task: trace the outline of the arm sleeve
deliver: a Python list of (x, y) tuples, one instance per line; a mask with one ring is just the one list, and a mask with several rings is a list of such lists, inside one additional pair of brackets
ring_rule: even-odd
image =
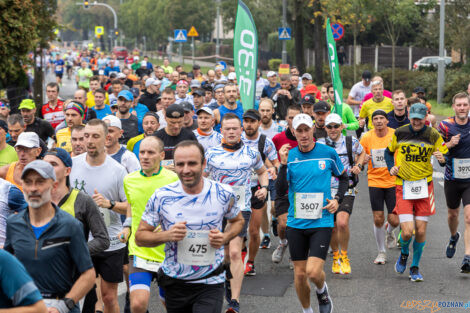
[(384, 152), (384, 156), (387, 166), (387, 167), (390, 172), (390, 169), (394, 166), (395, 162), (394, 157), (394, 153), (389, 150), (389, 148), (386, 148)]
[(102, 216), (97, 206), (91, 197), (85, 195), (85, 212), (84, 217), (89, 227), (87, 227), (90, 231), (93, 237), (93, 239), (87, 243), (91, 256), (106, 250), (110, 244), (109, 235), (105, 224)]
[(345, 172), (347, 171), (343, 171), (343, 173), (339, 176), (338, 177), (339, 181), (338, 182), (338, 190), (335, 196), (336, 197), (338, 198), (338, 202), (341, 203), (343, 199), (344, 196), (348, 190), (349, 186), (349, 178), (347, 173)]
[(278, 195), (284, 195), (288, 193), (288, 189), (287, 172), (287, 165), (285, 165), (281, 164), (279, 171), (278, 176), (276, 180), (275, 187)]
[(346, 109), (343, 113), (343, 121), (346, 125), (347, 130), (355, 130), (359, 129), (359, 123), (350, 107), (346, 107)]

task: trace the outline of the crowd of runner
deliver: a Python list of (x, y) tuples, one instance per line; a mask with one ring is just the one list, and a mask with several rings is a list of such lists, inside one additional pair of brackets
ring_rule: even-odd
[[(445, 167), (445, 191), (450, 238), (443, 252), (452, 259), (461, 235), (458, 231), (460, 206), (464, 206), (465, 250), (460, 272), (470, 274), (470, 99), (467, 91), (454, 95), (452, 107), (456, 114), (438, 123), (422, 87), (415, 86), (412, 96), (401, 90), (385, 91), (383, 79), (364, 70), (361, 81), (353, 85), (339, 112), (331, 82), (316, 86), (309, 72), (302, 74), (292, 65), (289, 75), (268, 71), (265, 79), (258, 69), (255, 108), (245, 110), (240, 100), (235, 69), (219, 65), (203, 73), (197, 64), (187, 74), (181, 66), (172, 67), (166, 58), (161, 65), (152, 64), (148, 57), (131, 56), (123, 60), (92, 50), (59, 52), (49, 55), (45, 65), (58, 79), (46, 85), (47, 102), (43, 104), (25, 98), (14, 111), (7, 98), (0, 101), (0, 312), (119, 313), (118, 284), (125, 281), (127, 288), (124, 312), (148, 313), (150, 294), (156, 291), (167, 312), (241, 312), (240, 299), (244, 276), (256, 276), (256, 257), (259, 249), (269, 249), (277, 236), (272, 263), (282, 263), (287, 250), (299, 301), (304, 313), (312, 313), (310, 281), (314, 284), (320, 313), (333, 312), (333, 302), (326, 282), (324, 264), (330, 251), (332, 259), (332, 274), (347, 275), (352, 271), (348, 253), (350, 219), (358, 189), (359, 177), (367, 177), (377, 255), (370, 256), (371, 262), (381, 265), (393, 258), (396, 273), (403, 274), (409, 265), (409, 277), (412, 282), (423, 281), (420, 262), (425, 244), (428, 221), (436, 212), (433, 181), (433, 163)], [(60, 87), (67, 82), (77, 86), (73, 99), (59, 99)], [(400, 253), (389, 250), (399, 246)], [(412, 261), (408, 264), (411, 249)]]

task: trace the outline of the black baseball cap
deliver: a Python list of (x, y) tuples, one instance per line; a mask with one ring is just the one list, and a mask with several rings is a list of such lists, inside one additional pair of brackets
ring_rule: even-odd
[(301, 105), (314, 105), (316, 101), (315, 96), (314, 96), (310, 94), (306, 94), (303, 98), (301, 102)]
[(178, 104), (174, 103), (175, 104), (171, 104), (166, 110), (166, 117), (171, 118), (180, 118), (184, 117), (184, 110), (182, 106)]
[(201, 89), (197, 89), (193, 90), (193, 95), (197, 95), (203, 97), (205, 96), (205, 91)]
[(193, 111), (193, 106), (190, 102), (186, 101), (181, 101), (179, 105), (182, 107), (185, 112), (189, 112)]
[(261, 120), (261, 117), (258, 111), (254, 109), (248, 109), (243, 115), (243, 119), (248, 118), (259, 121)]
[(425, 89), (423, 87), (417, 86), (419, 87), (414, 88), (413, 92), (416, 93), (425, 93)]
[(362, 74), (362, 78), (366, 80), (366, 81), (370, 81), (372, 77), (372, 73), (368, 70), (364, 70)]
[(159, 117), (157, 113), (151, 111), (147, 111), (144, 116), (143, 119), (145, 119), (145, 117), (150, 116), (154, 117), (159, 123)]
[(314, 104), (314, 106), (313, 111), (317, 113), (318, 112), (329, 112), (331, 111), (331, 107), (330, 106), (327, 102), (323, 101), (320, 101)]

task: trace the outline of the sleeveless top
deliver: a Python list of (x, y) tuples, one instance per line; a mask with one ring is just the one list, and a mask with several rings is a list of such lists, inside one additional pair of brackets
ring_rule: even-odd
[(5, 179), (6, 180), (10, 182), (16, 186), (22, 191), (23, 191), (22, 186), (16, 183), (14, 179), (14, 171), (18, 162), (18, 161), (11, 163), (8, 169)]
[[(243, 107), (241, 103), (237, 101), (237, 108), (234, 110), (229, 109), (227, 108), (223, 105), (218, 108), (220, 115), (220, 121), (222, 120), (223, 116), (227, 113), (233, 113), (237, 115), (240, 119), (242, 122), (243, 120), (243, 114), (244, 112)], [(221, 124), (220, 122), (218, 123), (214, 129), (215, 130), (218, 132), (220, 132)]]

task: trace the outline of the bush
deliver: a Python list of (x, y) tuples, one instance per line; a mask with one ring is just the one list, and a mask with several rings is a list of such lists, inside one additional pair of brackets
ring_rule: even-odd
[(280, 64), (282, 64), (282, 60), (280, 59), (270, 59), (268, 62), (269, 69), (277, 72), (279, 68)]

